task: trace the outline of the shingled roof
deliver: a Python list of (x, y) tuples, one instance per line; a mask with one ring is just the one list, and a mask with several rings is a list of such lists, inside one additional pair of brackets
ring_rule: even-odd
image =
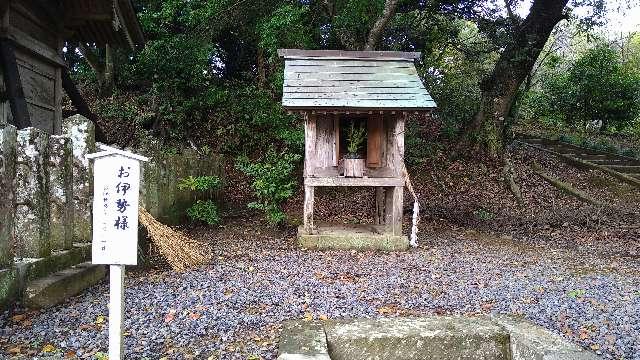
[(283, 94), (282, 105), (288, 109), (317, 109), (424, 110), (436, 107), (436, 104), (423, 85), (414, 65), (414, 60), (420, 57), (420, 53), (365, 51), (305, 50), (281, 49), (278, 54), (285, 59)]

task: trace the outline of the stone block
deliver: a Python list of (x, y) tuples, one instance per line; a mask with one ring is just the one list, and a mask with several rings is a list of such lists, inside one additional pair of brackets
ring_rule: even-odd
[(330, 360), (328, 352), (327, 340), (322, 322), (315, 321), (311, 322), (295, 321), (286, 321), (283, 326), (277, 360)]
[(494, 321), (505, 329), (510, 335), (510, 345), (512, 356), (512, 360), (527, 360), (531, 359), (540, 360), (597, 360), (598, 358), (595, 354), (583, 349), (576, 345), (567, 341), (561, 336), (553, 333), (529, 321), (512, 316), (501, 315), (494, 317)]
[(16, 191), (16, 206), (15, 229), (16, 257), (36, 258), (48, 256), (51, 250), (50, 245), (50, 208), (48, 162), (48, 134), (35, 128), (28, 128), (17, 132)]
[(76, 243), (70, 250), (60, 250), (52, 251), (51, 255), (43, 258), (33, 258), (16, 261), (15, 266), (18, 269), (20, 289), (23, 289), (29, 281), (44, 277), (56, 272), (90, 260), (91, 250), (91, 243), (80, 244)]
[(85, 289), (96, 284), (106, 275), (106, 267), (102, 265), (94, 265), (90, 263), (83, 263), (72, 268), (60, 271), (44, 278), (33, 281), (27, 285), (23, 299), (24, 305), (29, 308), (46, 308), (60, 303), (73, 296), (78, 294)]
[(0, 270), (0, 311), (3, 311), (9, 308), (14, 301), (17, 296), (18, 283), (17, 276), (17, 270), (13, 267)]
[(73, 183), (74, 205), (74, 241), (79, 242), (86, 242), (91, 240), (91, 227), (92, 215), (91, 211), (93, 192), (93, 172), (86, 155), (96, 151), (95, 134), (95, 126), (90, 120), (80, 115), (76, 115), (66, 118), (63, 122), (63, 134), (71, 138), (73, 159)]
[(50, 169), (49, 168), (50, 178), (51, 216), (51, 245), (52, 249), (71, 249), (73, 242), (74, 212), (73, 187), (73, 169), (72, 146), (71, 139), (66, 136), (51, 136), (49, 141)]
[(13, 247), (14, 241), (15, 195), (16, 144), (17, 140), (16, 127), (9, 125), (0, 128), (0, 192), (2, 195), (2, 201), (0, 201), (0, 269), (8, 267), (13, 263), (14, 251)]
[(342, 322), (328, 322), (325, 327), (330, 356), (334, 360), (350, 360), (354, 359), (369, 360), (379, 359), (412, 360), (443, 360), (447, 359), (470, 360), (510, 360), (509, 335), (504, 329), (485, 318), (447, 316), (443, 317), (380, 319), (370, 319)]
[(404, 251), (409, 248), (409, 241), (407, 236), (387, 234), (384, 230), (384, 226), (376, 225), (348, 224), (318, 224), (317, 231), (311, 234), (305, 232), (303, 226), (298, 227), (298, 244), (301, 248), (326, 250), (330, 249), (345, 250), (357, 250)]

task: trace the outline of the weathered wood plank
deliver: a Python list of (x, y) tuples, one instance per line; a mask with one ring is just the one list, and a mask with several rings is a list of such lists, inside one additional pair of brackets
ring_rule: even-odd
[(324, 99), (320, 100), (314, 99), (283, 99), (283, 106), (286, 107), (313, 108), (340, 108), (345, 107), (379, 109), (385, 108), (400, 109), (422, 109), (435, 107), (435, 102), (431, 101), (403, 100), (359, 100), (337, 99)]
[(433, 99), (429, 96), (425, 94), (414, 94), (378, 93), (356, 92), (338, 92), (316, 93), (291, 93), (285, 92), (283, 95), (283, 99), (342, 99), (365, 100), (404, 100), (427, 101), (432, 101)]
[(398, 186), (386, 189), (385, 194), (386, 201), (385, 202), (385, 223), (390, 234), (397, 235), (402, 235), (402, 219), (403, 197), (403, 186)]
[(323, 115), (318, 115), (316, 122), (316, 132), (315, 155), (315, 167), (330, 167), (337, 163), (336, 155), (335, 151), (336, 147), (335, 142), (335, 135), (334, 118), (333, 114), (327, 114)]
[(350, 72), (355, 71), (369, 72), (378, 70), (381, 71), (393, 71), (395, 70), (404, 71), (408, 69), (416, 69), (410, 62), (381, 62), (377, 61), (373, 62), (357, 61), (322, 61), (290, 60), (285, 63), (285, 72), (309, 72), (310, 70), (319, 71), (323, 71), (325, 70), (343, 72), (344, 71)]
[(374, 178), (370, 177), (364, 178), (329, 177), (328, 177), (306, 177), (304, 182), (306, 186), (320, 186), (324, 187), (343, 186), (381, 186), (394, 187), (403, 186), (404, 182), (402, 178), (395, 177), (387, 178)]
[(402, 88), (424, 88), (421, 81), (417, 80), (405, 81), (401, 81), (397, 79), (383, 80), (329, 80), (307, 79), (284, 79), (284, 87), (346, 87), (369, 88), (395, 88), (393, 87)]
[(31, 126), (31, 122), (27, 103), (23, 89), (17, 62), (15, 55), (15, 48), (11, 40), (7, 39), (0, 39), (0, 64), (3, 70), (2, 72), (5, 86), (5, 90), (10, 104), (13, 119), (12, 124), (21, 129)]
[(376, 187), (375, 192), (375, 203), (376, 205), (374, 217), (374, 223), (377, 225), (383, 225), (385, 222), (385, 187)]
[(296, 78), (298, 74), (303, 77), (307, 77), (313, 74), (321, 73), (326, 74), (387, 74), (410, 75), (417, 75), (416, 67), (406, 66), (366, 66), (368, 67), (356, 66), (355, 64), (352, 66), (339, 65), (335, 66), (309, 65), (294, 65), (286, 66), (284, 72), (285, 78)]
[(313, 57), (319, 57), (326, 58), (331, 57), (348, 58), (383, 59), (401, 59), (411, 61), (421, 58), (421, 53), (419, 52), (380, 51), (355, 51), (333, 50), (313, 50), (291, 49), (278, 49), (278, 55), (285, 58), (298, 57), (302, 57), (306, 58)]
[(303, 87), (286, 86), (282, 88), (284, 94), (317, 93), (338, 92), (337, 93), (351, 92), (354, 93), (383, 94), (424, 94), (428, 96), (424, 88), (413, 87), (374, 87), (352, 86), (321, 86)]
[(314, 186), (309, 186), (305, 184), (305, 193), (303, 209), (303, 225), (304, 229), (307, 234), (312, 234), (314, 225), (313, 224), (313, 218), (314, 196)]
[(304, 172), (305, 176), (313, 174), (313, 169), (317, 168), (315, 152), (316, 138), (316, 114), (307, 114), (305, 121), (305, 151), (304, 168)]
[(382, 140), (382, 134), (384, 130), (383, 123), (383, 118), (381, 114), (372, 114), (367, 120), (367, 154), (366, 165), (370, 168), (377, 168), (382, 166), (382, 149), (383, 145)]
[(366, 81), (370, 82), (385, 81), (395, 81), (420, 82), (420, 80), (416, 74), (407, 74), (385, 73), (376, 72), (368, 73), (325, 73), (316, 72), (312, 73), (304, 73), (306, 74), (298, 73), (294, 74), (290, 73), (285, 73), (285, 79), (296, 79), (294, 80), (302, 79), (306, 81), (315, 80), (351, 81)]

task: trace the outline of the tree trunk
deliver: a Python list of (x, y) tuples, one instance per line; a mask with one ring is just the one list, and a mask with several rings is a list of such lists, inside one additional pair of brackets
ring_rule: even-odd
[(373, 26), (369, 34), (367, 41), (365, 45), (364, 50), (371, 51), (375, 49), (375, 47), (379, 41), (386, 26), (395, 13), (396, 8), (399, 0), (386, 0), (383, 11), (381, 15), (376, 21)]
[(481, 99), (479, 109), (463, 132), (461, 146), (469, 147), (474, 143), (481, 146), (490, 157), (496, 158), (501, 157), (505, 144), (509, 122), (508, 117), (514, 102), (517, 92), (525, 78), (529, 74), (556, 24), (566, 17), (564, 10), (568, 0), (534, 0), (530, 12), (523, 22), (518, 26), (512, 39), (500, 56), (491, 74), (481, 82)]
[(105, 59), (104, 86), (101, 92), (103, 96), (107, 96), (111, 95), (114, 87), (115, 75), (115, 70), (113, 52), (112, 48), (109, 44), (105, 44)]

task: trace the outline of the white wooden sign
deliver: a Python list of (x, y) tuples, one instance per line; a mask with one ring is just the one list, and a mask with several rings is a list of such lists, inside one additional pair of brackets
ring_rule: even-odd
[(94, 171), (93, 229), (92, 252), (92, 263), (97, 264), (137, 265), (138, 210), (140, 173), (140, 161), (147, 161), (144, 157), (105, 146), (106, 150), (102, 152), (88, 155), (87, 158), (95, 158)]
[(109, 345), (109, 360), (119, 360), (123, 358), (122, 328), (124, 313), (124, 285), (125, 265), (137, 265), (138, 210), (140, 179), (140, 162), (149, 160), (142, 156), (107, 146), (101, 145), (101, 152), (86, 155), (88, 159), (94, 159), (93, 237), (92, 242), (92, 264), (110, 264)]

